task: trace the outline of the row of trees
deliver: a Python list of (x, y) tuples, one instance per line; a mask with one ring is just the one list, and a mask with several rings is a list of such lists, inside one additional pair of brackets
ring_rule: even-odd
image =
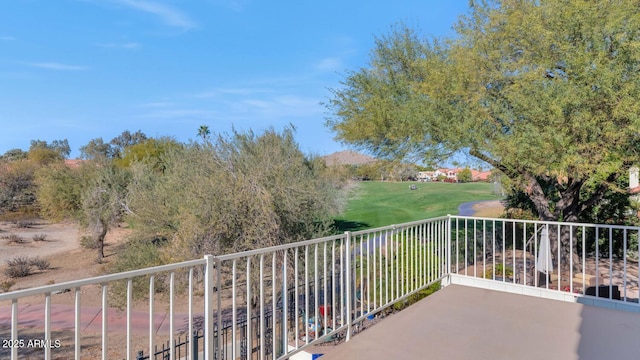
[[(337, 170), (335, 175), (341, 178), (367, 181), (371, 180), (390, 181), (414, 181), (418, 180), (420, 171), (434, 171), (435, 169), (418, 165), (405, 161), (381, 159), (369, 163), (354, 165), (336, 165)], [(472, 173), (470, 168), (466, 167), (457, 174), (457, 182), (472, 182)], [(447, 178), (444, 175), (436, 181), (443, 181)]]
[[(77, 167), (65, 165), (63, 154), (51, 161), (39, 162), (34, 160), (36, 146), (18, 157), (13, 149), (1, 158), (2, 191), (12, 188), (8, 183), (20, 184), (21, 189), (14, 189), (12, 195), (3, 196), (2, 211), (6, 213), (28, 207), (37, 208), (42, 216), (54, 220), (73, 218), (82, 223), (98, 249), (98, 256), (103, 257), (104, 237), (110, 229), (125, 220), (134, 231), (123, 259), (129, 260), (117, 270), (197, 257), (205, 253), (219, 254), (290, 242), (328, 234), (332, 231), (333, 217), (343, 208), (340, 193), (343, 184), (329, 173), (322, 160), (304, 155), (294, 140), (292, 129), (285, 129), (281, 134), (271, 129), (261, 134), (235, 132), (227, 136), (203, 136), (200, 142), (180, 143), (170, 138), (149, 138), (141, 132), (133, 133), (127, 132), (107, 143), (100, 139), (92, 140), (80, 150), (84, 161)], [(21, 181), (8, 180), (6, 174), (22, 173)], [(53, 152), (59, 142), (43, 145)], [(140, 257), (140, 249), (148, 250)]]
[(0, 214), (7, 212), (28, 211), (33, 210), (36, 200), (36, 196), (35, 175), (37, 170), (50, 164), (62, 162), (70, 153), (70, 147), (67, 140), (56, 140), (50, 143), (40, 140), (32, 140), (28, 151), (24, 151), (20, 149), (13, 149), (8, 151), (0, 157)]

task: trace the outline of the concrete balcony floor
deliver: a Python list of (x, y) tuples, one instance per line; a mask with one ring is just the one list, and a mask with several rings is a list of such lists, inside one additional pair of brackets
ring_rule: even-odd
[(326, 354), (320, 358), (324, 360), (341, 359), (510, 359), (637, 359), (640, 355), (640, 314), (605, 308), (457, 285), (450, 285), (404, 310), (386, 318), (379, 323), (352, 337), (350, 341), (333, 347), (325, 346), (315, 348)]

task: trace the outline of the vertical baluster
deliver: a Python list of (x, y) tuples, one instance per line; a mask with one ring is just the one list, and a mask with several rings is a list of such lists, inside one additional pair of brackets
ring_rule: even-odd
[[(247, 257), (246, 272), (246, 331), (246, 347), (247, 359), (250, 359), (251, 357), (253, 347), (251, 326), (252, 324), (252, 303), (251, 280), (251, 257)], [(285, 351), (287, 349), (285, 346)], [(286, 327), (286, 321), (285, 324)]]
[(335, 303), (337, 295), (335, 291), (336, 287), (336, 258), (335, 254), (336, 248), (335, 243), (336, 245), (336, 240), (332, 240), (332, 245), (331, 254), (332, 252), (331, 273), (332, 279), (331, 283), (332, 303), (331, 307), (332, 311), (332, 327), (335, 331), (337, 325), (336, 312), (336, 303)]
[(259, 304), (260, 308), (260, 347), (259, 360), (265, 360), (265, 336), (266, 338), (265, 329), (265, 316), (264, 309), (265, 305), (264, 296), (264, 254), (260, 254), (259, 271), (260, 294), (259, 296), (260, 300)]
[(299, 346), (299, 308), (300, 310), (299, 301), (299, 275), (298, 277), (299, 271), (298, 267), (299, 261), (299, 247), (296, 246), (294, 252), (294, 296), (295, 298), (294, 303), (295, 322), (294, 324), (295, 328), (294, 330), (295, 344), (296, 350)]
[(75, 330), (74, 335), (75, 356), (75, 360), (80, 360), (81, 356), (81, 288), (76, 286), (75, 291), (75, 305), (74, 310), (75, 314), (74, 319), (75, 324), (74, 325)]
[(627, 229), (625, 228), (623, 232), (623, 299), (626, 303), (627, 299)]
[(305, 245), (304, 263), (305, 275), (304, 273), (305, 279), (305, 315), (304, 319), (305, 335), (305, 343), (308, 344), (309, 342), (309, 303), (310, 299), (309, 282), (309, 271), (308, 267), (309, 259), (309, 246)]
[[(193, 278), (194, 273), (193, 268), (190, 268), (188, 278), (188, 332), (186, 336), (187, 340), (191, 339), (194, 333), (193, 322), (193, 293), (194, 289)], [(187, 346), (188, 349), (184, 352), (189, 355), (189, 359), (194, 359), (196, 354), (198, 350), (196, 345), (195, 349), (192, 345), (191, 347)]]
[(154, 304), (155, 282), (155, 276), (151, 274), (149, 281), (149, 355), (153, 354), (154, 346), (154, 336), (155, 332), (154, 325)]
[(126, 300), (127, 304), (126, 315), (127, 320), (126, 327), (126, 356), (127, 360), (130, 360), (132, 352), (131, 343), (132, 333), (131, 329), (132, 305), (133, 307), (132, 300), (132, 294), (133, 290), (132, 279), (127, 279), (127, 289)]
[(609, 299), (612, 299), (613, 293), (612, 295), (613, 281), (613, 228), (609, 226)]
[(237, 341), (236, 337), (237, 329), (237, 311), (236, 296), (237, 298), (236, 289), (236, 279), (237, 261), (235, 258), (232, 262), (232, 336), (231, 349), (232, 359), (238, 359), (237, 348)]
[[(45, 341), (48, 345), (51, 340), (51, 293), (45, 293), (45, 330), (44, 335)], [(45, 360), (51, 359), (51, 350), (50, 346), (44, 346), (44, 356)]]
[(272, 359), (275, 360), (277, 357), (277, 343), (276, 339), (277, 319), (276, 312), (277, 314), (277, 291), (276, 256), (275, 250), (272, 254)]
[(107, 334), (108, 314), (108, 284), (102, 284), (102, 360), (108, 360), (108, 338)]
[(172, 271), (169, 275), (169, 357), (171, 360), (175, 360), (175, 347), (174, 338), (175, 334), (174, 327), (174, 307), (175, 285), (175, 272)]

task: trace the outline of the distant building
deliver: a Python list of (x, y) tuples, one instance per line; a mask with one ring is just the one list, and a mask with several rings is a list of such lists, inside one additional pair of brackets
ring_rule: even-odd
[(418, 173), (417, 180), (423, 182), (427, 182), (434, 181), (436, 178), (433, 171), (419, 171)]
[(491, 171), (485, 171), (471, 170), (472, 176), (472, 180), (473, 182), (482, 181), (489, 181), (489, 180), (491, 176)]
[[(440, 178), (447, 179), (444, 181), (453, 182), (458, 182), (458, 174), (465, 169), (459, 168), (455, 168), (451, 169), (445, 168), (441, 168), (434, 171), (424, 171), (418, 172), (418, 181), (424, 181), (422, 182), (432, 181), (436, 181)], [(491, 175), (491, 171), (481, 171), (470, 169), (472, 177), (472, 182), (484, 181), (488, 181)]]

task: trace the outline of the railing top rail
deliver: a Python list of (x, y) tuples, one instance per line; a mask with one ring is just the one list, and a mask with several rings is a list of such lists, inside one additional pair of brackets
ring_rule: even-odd
[(0, 301), (11, 300), (33, 295), (51, 293), (57, 291), (91, 285), (100, 284), (120, 280), (130, 279), (135, 277), (149, 275), (165, 271), (169, 271), (184, 268), (205, 265), (206, 259), (193, 260), (170, 264), (118, 273), (111, 274), (56, 284), (14, 291), (0, 294)]
[(612, 224), (598, 224), (590, 223), (568, 222), (549, 221), (537, 220), (511, 219), (467, 216), (451, 215), (451, 218), (459, 219), (482, 220), (522, 223), (543, 225), (548, 224), (558, 225), (565, 226), (586, 227), (591, 228), (605, 228), (635, 230), (640, 230), (639, 226), (618, 225)]
[(279, 245), (263, 248), (228, 254), (217, 256), (216, 259), (218, 261), (225, 261), (258, 255), (261, 255), (283, 250), (288, 250), (293, 248), (306, 246), (326, 242), (333, 241), (346, 238), (346, 234), (341, 234), (325, 237), (314, 239), (291, 243)]
[(446, 220), (448, 219), (448, 216), (443, 216), (439, 217), (420, 220), (411, 222), (396, 224), (370, 229), (361, 230), (352, 232), (351, 235), (357, 236), (358, 235), (363, 235), (376, 232), (388, 230), (392, 230), (402, 228), (429, 223)]
[[(216, 261), (227, 261), (235, 259), (265, 254), (283, 250), (288, 250), (293, 248), (300, 247), (338, 240), (346, 238), (346, 233), (336, 235), (292, 243), (245, 251), (236, 253), (221, 255), (216, 257)], [(449, 218), (446, 216), (434, 218), (385, 226), (372, 229), (368, 229), (352, 232), (351, 233), (353, 236), (400, 228), (445, 220)]]

